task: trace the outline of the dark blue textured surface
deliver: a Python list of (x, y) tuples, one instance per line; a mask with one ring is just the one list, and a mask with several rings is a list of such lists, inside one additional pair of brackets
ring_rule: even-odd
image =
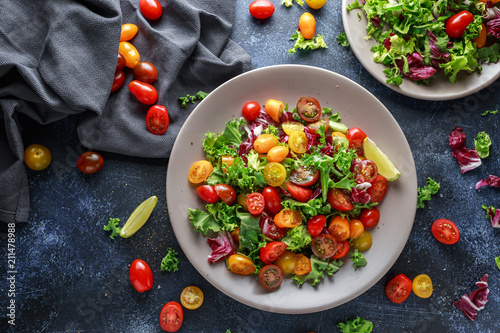
[[(499, 188), (474, 189), (474, 183), (490, 174), (500, 175), (500, 114), (481, 117), (481, 112), (500, 108), (500, 81), (474, 95), (453, 101), (439, 102), (421, 101), (400, 95), (375, 80), (358, 62), (351, 50), (337, 44), (336, 37), (343, 29), (339, 1), (329, 0), (323, 9), (313, 12), (318, 21), (317, 33), (324, 35), (329, 49), (288, 55), (293, 42), (288, 40), (307, 6), (286, 8), (275, 1), (276, 13), (267, 21), (257, 21), (248, 14), (248, 1), (237, 1), (235, 26), (232, 37), (252, 56), (254, 68), (287, 63), (307, 64), (332, 70), (353, 80), (368, 89), (389, 109), (401, 126), (413, 152), (420, 187), (430, 177), (441, 183), (441, 189), (424, 208), (417, 210), (414, 226), (407, 244), (395, 265), (377, 284), (364, 294), (342, 306), (318, 313), (303, 315), (272, 314), (242, 305), (213, 288), (190, 264), (177, 243), (168, 219), (165, 195), (166, 160), (138, 159), (103, 152), (106, 166), (96, 175), (82, 175), (74, 166), (77, 156), (86, 149), (79, 146), (75, 130), (76, 117), (43, 127), (25, 121), (24, 143), (37, 142), (50, 147), (53, 154), (53, 166), (42, 172), (30, 172), (31, 213), (29, 223), (17, 226), (16, 328), (20, 332), (160, 332), (158, 317), (163, 303), (178, 299), (183, 288), (189, 285), (198, 285), (205, 292), (205, 303), (196, 311), (186, 310), (182, 332), (287, 332), (337, 332), (336, 324), (348, 317), (361, 316), (372, 321), (376, 332), (497, 332), (500, 312), (500, 273), (493, 260), (500, 255), (500, 229), (493, 229), (485, 216), (482, 203), (500, 208)], [(477, 133), (483, 130), (490, 134), (493, 143), (490, 155), (479, 168), (462, 175), (447, 143), (447, 135), (456, 124), (464, 128), (469, 149)], [(132, 238), (111, 240), (101, 227), (111, 217), (120, 217), (123, 222), (138, 204), (151, 195), (158, 195), (158, 204), (146, 225)], [(435, 293), (427, 300), (412, 295), (401, 305), (392, 304), (386, 297), (384, 291), (387, 281), (401, 272), (412, 278), (423, 272), (432, 277)], [(473, 323), (451, 304), (475, 288), (475, 282), (486, 273), (490, 275), (489, 301)], [(128, 280), (128, 265), (136, 258), (141, 258), (150, 264), (154, 275), (154, 288), (147, 293), (138, 294)], [(446, 246), (435, 241), (429, 229), (436, 218), (448, 218), (459, 226), (462, 237), (458, 245)], [(179, 251), (179, 272), (160, 272), (160, 264), (168, 246)], [(2, 332), (4, 327), (6, 284), (2, 281)], [(6, 242), (2, 239), (2, 253), (6, 253)]]

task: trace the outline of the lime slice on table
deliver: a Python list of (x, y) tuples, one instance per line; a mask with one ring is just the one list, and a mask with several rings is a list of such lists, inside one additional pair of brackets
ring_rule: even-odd
[(363, 149), (365, 157), (366, 158), (373, 161), (377, 166), (379, 174), (383, 176), (389, 181), (394, 181), (398, 179), (400, 175), (400, 172), (394, 165), (384, 152), (377, 146), (375, 142), (367, 137), (363, 142)]
[(148, 219), (157, 203), (158, 199), (156, 196), (151, 196), (151, 197), (142, 202), (132, 213), (122, 228), (120, 232), (120, 236), (124, 238), (130, 237), (136, 233), (145, 223)]

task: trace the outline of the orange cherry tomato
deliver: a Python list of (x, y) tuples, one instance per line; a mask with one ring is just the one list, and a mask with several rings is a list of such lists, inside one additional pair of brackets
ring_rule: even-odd
[(343, 217), (339, 215), (334, 218), (333, 219), (330, 223), (328, 227), (328, 230), (331, 235), (338, 241), (343, 241), (349, 238), (350, 232), (349, 223), (348, 219)]
[(270, 149), (278, 145), (279, 141), (277, 137), (275, 135), (269, 134), (262, 134), (255, 140), (254, 145), (254, 150), (258, 152), (259, 153), (268, 153)]
[(299, 29), (305, 39), (311, 39), (314, 37), (316, 28), (316, 21), (314, 17), (311, 13), (307, 12), (306, 12), (301, 15), (301, 16), (299, 20)]
[(288, 156), (289, 152), (289, 148), (285, 146), (275, 146), (270, 149), (267, 154), (267, 158), (269, 162), (277, 162), (277, 163), (281, 162)]
[(138, 30), (138, 29), (137, 25), (129, 23), (121, 25), (121, 29), (120, 42), (123, 42), (131, 40), (137, 34)]
[(277, 213), (274, 218), (274, 221), (277, 226), (281, 228), (291, 228), (299, 226), (302, 222), (302, 218), (300, 212), (295, 210), (289, 209), (284, 209)]
[(186, 308), (191, 310), (199, 308), (202, 304), (204, 300), (204, 295), (200, 288), (199, 288), (195, 286), (188, 286), (181, 292), (180, 299), (182, 305)]
[(293, 273), (297, 275), (304, 275), (310, 273), (312, 269), (310, 259), (304, 255), (299, 253), (295, 255), (296, 262), (295, 269), (294, 267)]
[(487, 38), (487, 32), (486, 27), (483, 22), (481, 25), (481, 29), (479, 33), (479, 36), (472, 40), (475, 42), (478, 49), (481, 48), (485, 45)]
[(200, 160), (192, 164), (189, 170), (188, 175), (188, 179), (191, 183), (196, 184), (202, 183), (203, 182), (209, 177), (213, 170), (213, 168), (212, 164), (208, 161), (204, 160)]
[(134, 68), (136, 64), (140, 61), (140, 55), (138, 51), (131, 43), (127, 42), (120, 42), (119, 45), (119, 53), (121, 53), (125, 58), (126, 62), (126, 66), (130, 68)]
[(228, 259), (228, 267), (230, 271), (236, 274), (243, 275), (249, 275), (255, 272), (256, 270), (255, 266), (251, 259), (243, 255), (239, 254), (232, 254)]
[(275, 121), (279, 123), (280, 122), (280, 118), (283, 112), (284, 106), (283, 102), (281, 101), (276, 100), (272, 99), (269, 99), (266, 103), (264, 108), (267, 114)]
[(350, 239), (354, 239), (362, 235), (364, 231), (364, 226), (362, 222), (358, 219), (351, 219), (349, 222), (350, 235), (349, 236)]

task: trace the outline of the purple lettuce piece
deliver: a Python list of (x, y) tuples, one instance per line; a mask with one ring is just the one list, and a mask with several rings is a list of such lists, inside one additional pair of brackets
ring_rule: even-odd
[(354, 187), (349, 195), (349, 197), (352, 202), (365, 204), (369, 202), (371, 200), (371, 196), (368, 194), (366, 190)]
[(475, 186), (475, 189), (478, 189), (485, 186), (496, 187), (500, 187), (500, 177), (492, 175), (491, 174), (488, 178), (480, 180)]
[(500, 38), (500, 10), (494, 10), (492, 9), (494, 13), (494, 18), (486, 22), (486, 28), (488, 33), (496, 38)]
[(309, 200), (312, 200), (318, 198), (322, 193), (322, 191), (321, 186), (317, 186), (314, 190)]
[(449, 62), (450, 58), (450, 53), (448, 52), (442, 53), (439, 49), (436, 44), (437, 40), (436, 36), (429, 30), (427, 30), (427, 34), (429, 37), (429, 46), (432, 53), (431, 58), (432, 63), (435, 68), (440, 68), (439, 65), (440, 64)]
[(304, 131), (308, 140), (307, 148), (307, 152), (313, 146), (315, 146), (320, 143), (316, 141), (316, 134), (312, 133), (310, 129), (307, 126), (306, 128), (305, 126)]
[(457, 126), (455, 127), (454, 127), (449, 136), (449, 144), (450, 148), (454, 149), (458, 149), (463, 147), (465, 146), (465, 142), (466, 136), (461, 127)]
[(277, 240), (283, 238), (286, 234), (286, 229), (278, 227), (275, 223), (272, 217), (265, 211), (261, 214), (261, 217), (259, 221), (259, 225), (261, 229), (262, 234), (267, 237)]
[(412, 55), (407, 55), (408, 64), (409, 70), (407, 73), (403, 72), (404, 62), (402, 59), (397, 60), (396, 62), (399, 68), (404, 76), (408, 77), (414, 81), (422, 80), (430, 78), (437, 70), (431, 66), (423, 64), (423, 59), (419, 52), (413, 52)]
[(296, 121), (293, 116), (293, 113), (288, 111), (283, 111), (283, 112), (280, 118), (280, 122), (282, 123), (288, 121)]
[(212, 250), (212, 254), (208, 258), (209, 263), (213, 264), (235, 253), (235, 247), (234, 242), (229, 232), (223, 231), (225, 232), (220, 232), (216, 238), (211, 238), (207, 239), (208, 244)]
[(461, 127), (456, 126), (451, 132), (449, 136), (449, 145), (453, 150), (452, 154), (456, 159), (460, 167), (462, 174), (478, 167), (482, 164), (481, 159), (477, 153), (476, 149), (474, 148), (470, 150), (466, 148), (465, 144), (465, 140), (466, 136)]
[(500, 228), (500, 209), (497, 209), (491, 206), (490, 207), (486, 207), (484, 204), (483, 208), (487, 211), (487, 216), (490, 220), (493, 228)]
[(476, 284), (478, 287), (478, 289), (471, 292), (470, 294), (462, 296), (462, 298), (454, 302), (453, 305), (463, 312), (470, 320), (475, 320), (477, 317), (477, 312), (483, 309), (485, 305), (488, 301), (487, 296), (489, 292), (487, 280), (488, 278), (488, 274), (485, 274)]

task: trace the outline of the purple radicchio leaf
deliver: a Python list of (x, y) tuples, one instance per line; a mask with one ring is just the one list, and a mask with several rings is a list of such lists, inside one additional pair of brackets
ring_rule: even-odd
[(440, 64), (449, 62), (450, 58), (450, 53), (448, 52), (444, 53), (440, 52), (440, 51), (436, 44), (437, 40), (436, 36), (429, 30), (427, 30), (427, 34), (429, 37), (429, 46), (432, 53), (431, 58), (432, 63), (435, 68), (440, 68), (439, 65)]
[(403, 75), (409, 77), (411, 80), (416, 81), (427, 79), (431, 77), (437, 70), (431, 66), (424, 64), (422, 56), (417, 52), (413, 52), (412, 55), (405, 55), (408, 61), (408, 65), (409, 71), (406, 73), (403, 72), (404, 65), (404, 61), (402, 59), (398, 59), (396, 62)]
[(491, 222), (493, 228), (500, 228), (500, 209), (498, 209), (491, 207), (485, 208), (487, 211), (487, 215)]
[(478, 167), (482, 164), (481, 159), (477, 153), (476, 149), (474, 148), (470, 150), (465, 146), (465, 133), (463, 133), (463, 128), (456, 126), (451, 132), (449, 136), (449, 145), (453, 150), (452, 154), (456, 159), (460, 167), (462, 174)]
[(492, 175), (489, 175), (488, 178), (480, 180), (475, 186), (475, 189), (478, 189), (485, 186), (496, 187), (500, 187), (500, 177)]
[(478, 287), (478, 289), (473, 291), (469, 294), (463, 295), (462, 298), (454, 302), (453, 305), (459, 309), (471, 320), (475, 320), (477, 317), (477, 312), (483, 309), (485, 305), (488, 301), (487, 296), (489, 292), (487, 280), (488, 278), (488, 274), (485, 274), (476, 284)]
[(229, 256), (235, 252), (235, 245), (230, 233), (226, 231), (220, 232), (216, 238), (211, 238), (207, 239), (208, 244), (212, 250), (212, 254), (208, 258), (209, 263), (213, 264)]
[(486, 28), (488, 33), (496, 38), (500, 38), (500, 10), (499, 10), (495, 7), (490, 9), (494, 12), (494, 18), (493, 18), (486, 22)]

